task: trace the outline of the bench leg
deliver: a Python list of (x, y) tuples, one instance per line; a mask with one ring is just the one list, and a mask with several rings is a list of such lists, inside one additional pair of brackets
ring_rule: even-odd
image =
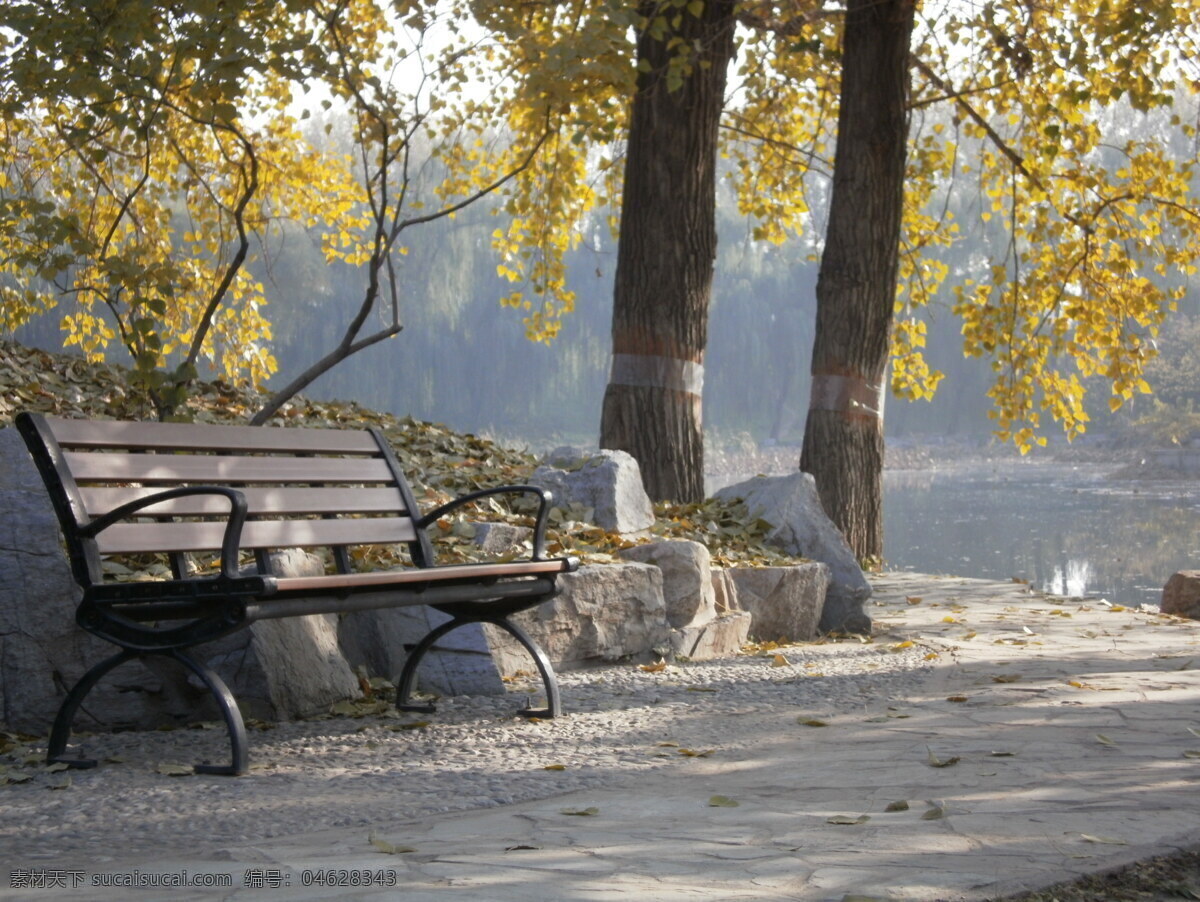
[(231, 743), (231, 760), (229, 765), (214, 765), (203, 763), (194, 765), (195, 773), (237, 776), (247, 773), (248, 767), (248, 748), (244, 721), (235, 698), (223, 680), (212, 670), (177, 649), (172, 649), (164, 654), (178, 661), (194, 673), (207, 687), (221, 711)]
[(80, 769), (94, 768), (98, 763), (93, 759), (73, 759), (64, 756), (74, 717), (81, 703), (102, 677), (115, 668), (129, 660), (138, 656), (138, 652), (126, 649), (104, 660), (88, 670), (70, 691), (58, 710), (50, 735), (46, 758), (47, 764), (61, 763)]
[(540, 674), (546, 691), (547, 707), (543, 709), (524, 708), (517, 712), (523, 716), (547, 718), (560, 716), (562, 712), (560, 695), (556, 677), (551, 663), (545, 653), (520, 627), (504, 618), (486, 619), (461, 619), (455, 618), (433, 629), (410, 651), (402, 670), (397, 691), (397, 710), (431, 713), (436, 710), (435, 706), (413, 704), (409, 702), (420, 663), (425, 655), (441, 637), (462, 625), (477, 622), (490, 623), (504, 630), (514, 637), (532, 656)]
[[(204, 682), (221, 710), (231, 740), (231, 763), (227, 765), (198, 764), (193, 767), (196, 773), (232, 775), (244, 774), (248, 768), (247, 742), (243, 719), (232, 693), (216, 673), (178, 650), (173, 649), (152, 653), (167, 656), (181, 663)], [(47, 751), (47, 763), (63, 763), (78, 769), (94, 768), (97, 763), (94, 759), (73, 759), (64, 756), (74, 717), (82, 702), (102, 677), (118, 666), (133, 658), (145, 656), (146, 652), (126, 649), (99, 663), (89, 670), (70, 691), (58, 711), (50, 735)]]

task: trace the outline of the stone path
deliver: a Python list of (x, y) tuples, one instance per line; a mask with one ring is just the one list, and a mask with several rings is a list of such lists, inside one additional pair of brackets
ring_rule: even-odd
[[(565, 900), (981, 900), (1040, 886), (1195, 844), (1200, 811), (1200, 624), (1088, 601), (1036, 596), (1019, 584), (887, 573), (874, 580), (875, 661), (895, 656), (911, 663), (895, 680), (898, 692), (853, 693), (825, 706), (819, 689), (838, 682), (836, 659), (863, 652), (856, 642), (821, 647), (809, 658), (805, 646), (775, 650), (754, 662), (782, 676), (762, 685), (752, 704), (713, 704), (701, 690), (671, 709), (670, 729), (692, 744), (684, 761), (660, 768), (614, 766), (584, 788), (482, 809), (388, 819), (372, 816), (370, 828), (351, 826), (222, 842), (200, 817), (187, 829), (189, 795), (201, 801), (211, 778), (174, 781), (166, 801), (178, 809), (161, 854), (122, 848), (120, 817), (104, 825), (101, 845), (42, 826), (44, 842), (31, 852), (0, 791), (0, 823), (24, 858), (5, 855), (8, 879), (0, 873), (0, 899), (246, 899)], [(108, 879), (147, 883), (176, 877), (186, 869), (189, 881), (230, 882), (230, 888), (112, 889), (96, 885)], [(270, 781), (252, 776), (234, 782), (246, 814), (281, 802), (267, 793)], [(650, 703), (622, 711), (648, 733), (661, 711)], [(385, 805), (403, 781), (402, 771), (374, 782), (374, 800)], [(1, 888), (16, 881), (82, 882), (77, 890)], [(94, 791), (120, 793), (127, 768), (114, 768)], [(313, 802), (312, 822), (325, 824), (334, 795)], [(504, 758), (497, 773), (521, 770), (519, 759)]]

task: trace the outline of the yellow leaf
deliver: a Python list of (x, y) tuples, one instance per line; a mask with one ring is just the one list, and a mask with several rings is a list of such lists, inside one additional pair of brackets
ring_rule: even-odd
[(933, 750), (927, 747), (927, 760), (930, 766), (937, 768), (942, 768), (952, 766), (958, 763), (962, 759), (958, 756), (953, 756), (947, 759), (940, 759), (931, 751)]
[(395, 845), (377, 836), (375, 832), (371, 831), (368, 836), (368, 842), (379, 851), (385, 854), (401, 854), (414, 852), (416, 851), (413, 847)]
[(723, 795), (713, 795), (708, 802), (709, 807), (728, 807), (730, 808), (739, 806), (739, 802)]
[(775, 654), (772, 659), (772, 667), (780, 667), (791, 666), (791, 662), (782, 654)]
[(844, 815), (839, 815), (828, 818), (827, 823), (834, 825), (860, 825), (869, 821), (870, 817), (864, 814), (856, 817)]
[(1081, 834), (1081, 838), (1087, 842), (1100, 844), (1123, 845), (1128, 845), (1126, 841), (1116, 838), (1107, 837), (1098, 835)]
[(667, 662), (663, 659), (660, 659), (659, 661), (653, 664), (640, 665), (639, 669), (645, 672), (662, 672), (666, 670), (668, 666)]

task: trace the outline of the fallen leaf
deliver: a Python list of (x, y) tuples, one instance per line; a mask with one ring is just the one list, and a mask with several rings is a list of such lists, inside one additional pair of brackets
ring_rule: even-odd
[(927, 760), (930, 766), (937, 768), (942, 768), (952, 766), (961, 760), (960, 756), (953, 756), (944, 760), (937, 757), (928, 746), (927, 748), (928, 756)]
[(683, 748), (679, 748), (679, 754), (688, 757), (709, 757), (714, 753), (715, 749), (710, 749), (699, 751)]
[(369, 843), (382, 853), (387, 854), (399, 854), (415, 852), (416, 850), (412, 847), (396, 845), (378, 837), (374, 831), (371, 831), (368, 836)]
[(1098, 733), (1095, 737), (1097, 741), (1106, 746), (1110, 747), (1114, 747), (1118, 744), (1103, 734)]
[(869, 816), (864, 814), (856, 817), (841, 815), (834, 816), (827, 819), (827, 823), (835, 825), (858, 825), (866, 823), (870, 820)]
[(1183, 753), (1183, 757), (1191, 759), (1200, 759), (1200, 750), (1185, 750)]
[(47, 784), (47, 788), (51, 790), (64, 790), (68, 788), (72, 785), (72, 778), (69, 774), (65, 774), (59, 781)]
[(517, 846), (506, 847), (504, 851), (506, 852), (526, 850), (539, 850), (539, 847), (528, 845), (515, 845)]
[(544, 767), (543, 769), (549, 771), (564, 771), (566, 768), (566, 766), (562, 764), (552, 764)]
[(989, 753), (991, 757), (1015, 757), (1017, 753), (1010, 751), (993, 751)]
[(904, 641), (890, 645), (889, 649), (893, 651), (897, 651), (913, 647), (915, 643), (911, 640), (904, 640)]
[(193, 766), (170, 763), (159, 763), (156, 768), (157, 772), (164, 775), (173, 776), (187, 776), (194, 775), (194, 770)]
[(909, 605), (915, 605), (920, 604), (923, 600), (923, 598), (919, 596), (906, 596), (906, 603)]
[(945, 700), (952, 702), (959, 703), (967, 702), (969, 697), (962, 695), (954, 695), (949, 697)]
[(1126, 841), (1116, 838), (1095, 835), (1081, 834), (1082, 839), (1087, 842), (1100, 844), (1123, 845), (1128, 845)]
[(909, 810), (910, 806), (907, 800), (897, 800), (899, 801), (894, 801), (888, 804), (885, 809), (886, 812), (896, 812)]
[(712, 795), (707, 803), (711, 807), (738, 807), (740, 803), (735, 800), (723, 795)]
[(772, 659), (772, 667), (781, 667), (792, 666), (790, 661), (782, 654), (775, 654)]
[(1004, 674), (991, 676), (992, 682), (1004, 684), (1020, 681), (1021, 677), (1019, 674)]
[(596, 807), (589, 807), (585, 809), (564, 809), (559, 813), (569, 816), (593, 816), (599, 813), (599, 809)]
[(945, 807), (941, 805), (933, 805), (921, 814), (921, 820), (931, 820), (940, 819), (944, 817), (946, 813)]
[(665, 659), (660, 659), (657, 663), (651, 664), (640, 665), (639, 668), (642, 671), (651, 673), (662, 672), (667, 669), (668, 665)]
[(797, 722), (802, 725), (813, 727), (824, 727), (829, 725), (827, 721), (814, 718), (810, 718), (806, 719), (798, 717)]

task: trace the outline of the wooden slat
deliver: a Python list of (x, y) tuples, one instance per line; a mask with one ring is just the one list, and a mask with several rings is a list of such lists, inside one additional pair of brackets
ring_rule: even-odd
[(566, 572), (570, 564), (562, 560), (459, 565), (386, 571), (379, 571), (311, 577), (283, 577), (275, 579), (278, 592), (327, 592), (342, 588), (351, 589), (367, 587), (442, 581), (531, 576), (542, 574)]
[(242, 426), (228, 425), (82, 420), (47, 417), (46, 421), (62, 447), (149, 449), (245, 451), (287, 451), (292, 453), (377, 454), (379, 449), (371, 434), (362, 430)]
[[(351, 514), (380, 513), (406, 513), (404, 502), (397, 488), (324, 487), (251, 487), (239, 489), (246, 498), (249, 515)], [(174, 499), (145, 508), (138, 512), (137, 516), (222, 516), (229, 512), (229, 502), (225, 497), (213, 495), (198, 495)], [(124, 504), (161, 491), (155, 487), (93, 487), (79, 489), (89, 516), (98, 517)]]
[[(381, 518), (253, 521), (244, 524), (241, 547), (245, 549), (398, 543), (412, 541), (416, 535), (412, 520), (406, 516)], [(224, 522), (157, 523), (121, 523), (108, 528), (96, 537), (101, 554), (119, 554), (153, 552), (194, 552), (219, 550), (224, 536)]]
[(77, 482), (143, 482), (164, 485), (187, 483), (237, 484), (242, 483), (348, 483), (392, 482), (394, 478), (385, 460), (378, 459), (279, 457), (251, 457), (175, 454), (145, 454), (66, 452), (64, 457)]

